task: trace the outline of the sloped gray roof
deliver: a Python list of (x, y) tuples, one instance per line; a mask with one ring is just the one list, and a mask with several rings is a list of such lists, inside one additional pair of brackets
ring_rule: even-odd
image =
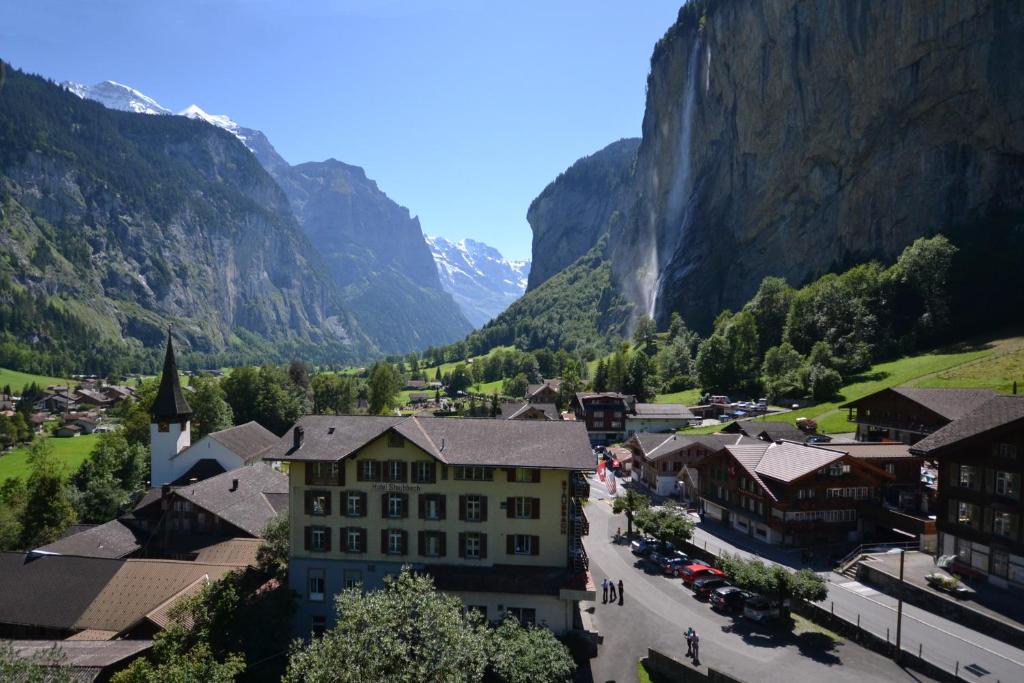
[(126, 560), (56, 555), (33, 556), (22, 553), (0, 553), (0, 623), (40, 626), (61, 629), (71, 629), (93, 600), (111, 580)]
[(932, 455), (965, 440), (1016, 422), (1024, 421), (1024, 395), (998, 395), (991, 398), (986, 402), (916, 443), (910, 449), (912, 453), (924, 456)]
[(545, 403), (514, 402), (501, 404), (500, 408), (501, 412), (501, 417), (505, 419), (518, 419), (525, 413), (532, 409), (541, 411), (550, 420), (560, 420), (560, 415), (555, 404)]
[(74, 669), (89, 668), (102, 669), (141, 654), (152, 647), (152, 640), (15, 640), (9, 642), (19, 657), (28, 658), (45, 653), (56, 646), (63, 655), (63, 664)]
[(269, 447), (277, 444), (279, 440), (277, 436), (255, 421), (250, 422), (217, 432), (213, 432), (208, 435), (226, 448), (248, 462), (261, 455)]
[(305, 416), (296, 424), (303, 429), (303, 442), (297, 450), (293, 445), (293, 432), (289, 432), (265, 457), (270, 460), (319, 461), (336, 461), (348, 456), (392, 428), (429, 454), (445, 464), (505, 467), (527, 467), (581, 470), (593, 470), (594, 460), (584, 424), (564, 421), (498, 420), (482, 418), (388, 417), (351, 416)]
[(726, 447), (728, 451), (746, 471), (768, 494), (774, 500), (778, 500), (770, 482), (765, 479), (788, 483), (844, 457), (845, 453), (839, 451), (783, 441), (779, 443), (754, 440), (754, 443), (748, 443)]
[[(174, 493), (258, 538), (266, 524), (278, 515), (278, 511), (267, 495), (288, 494), (288, 476), (263, 463), (241, 467), (210, 478), (192, 485), (175, 488)], [(237, 488), (232, 485), (236, 479), (238, 483)]]
[(691, 435), (681, 434), (640, 432), (633, 436), (640, 444), (645, 456), (649, 460), (657, 460), (671, 455), (695, 445), (699, 445), (714, 452), (729, 445), (757, 444), (758, 440), (743, 435), (729, 434), (699, 434)]
[(141, 548), (139, 540), (133, 531), (117, 519), (109, 522), (86, 529), (39, 548), (41, 552), (88, 557), (111, 558), (117, 559), (126, 557)]
[(865, 400), (884, 392), (892, 392), (917, 403), (923, 407), (948, 420), (953, 420), (973, 410), (996, 395), (996, 391), (988, 389), (951, 388), (891, 387), (842, 405), (841, 408), (853, 407)]
[(637, 403), (634, 406), (637, 418), (658, 419), (692, 419), (695, 417), (688, 407), (682, 404)]

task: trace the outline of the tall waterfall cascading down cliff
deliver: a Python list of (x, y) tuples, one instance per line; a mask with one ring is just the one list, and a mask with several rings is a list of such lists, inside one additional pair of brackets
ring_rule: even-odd
[[(676, 23), (657, 44), (651, 62), (642, 137), (632, 175), (634, 204), (610, 232), (607, 251), (615, 285), (637, 313), (651, 313), (662, 325), (677, 310), (694, 329), (707, 332), (719, 311), (744, 305), (766, 275), (781, 276), (795, 286), (837, 269), (872, 260), (890, 262), (917, 237), (975, 231), (1024, 217), (1024, 91), (1018, 84), (1024, 66), (1024, 4), (1002, 0), (955, 3), (914, 0), (898, 3), (872, 3), (841, 0), (710, 0), (683, 5)], [(544, 253), (534, 253), (534, 268), (544, 270)]]
[[(690, 210), (695, 189), (691, 151), (696, 99), (699, 83), (700, 40), (695, 40), (691, 49), (688, 62), (686, 82), (680, 115), (680, 131), (678, 147), (678, 160), (668, 194), (666, 210), (668, 224), (678, 225), (678, 238), (672, 248), (662, 254), (675, 255), (684, 243), (689, 221), (692, 214)], [(659, 253), (657, 243), (653, 241), (649, 249), (653, 257), (649, 259), (654, 265), (654, 272), (645, 271), (645, 276), (654, 277), (654, 281), (644, 286), (649, 299), (643, 308), (649, 316), (654, 317), (659, 293), (662, 286), (662, 278), (666, 259), (659, 260)]]

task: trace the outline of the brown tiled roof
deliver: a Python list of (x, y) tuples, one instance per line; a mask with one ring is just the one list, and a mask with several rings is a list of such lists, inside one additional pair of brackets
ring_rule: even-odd
[(114, 631), (94, 629), (86, 629), (70, 636), (64, 640), (77, 641), (107, 641), (112, 640), (117, 637), (118, 633)]
[(860, 459), (881, 459), (904, 458), (913, 458), (920, 457), (911, 453), (909, 445), (897, 443), (871, 442), (850, 442), (852, 443), (829, 444), (828, 448), (833, 450), (846, 452), (853, 457)]
[(953, 420), (973, 410), (996, 395), (995, 391), (988, 389), (933, 388), (905, 387), (891, 387), (839, 406), (845, 408), (856, 406), (862, 402), (884, 392), (893, 392), (910, 400), (946, 419)]
[(499, 420), (480, 418), (388, 417), (350, 416), (305, 416), (297, 424), (303, 428), (303, 442), (298, 449), (293, 448), (293, 437), (291, 431), (267, 454), (266, 459), (305, 461), (336, 461), (348, 456), (391, 429), (404, 436), (429, 454), (445, 464), (508, 467), (512, 466), (557, 469), (591, 470), (595, 464), (584, 424), (564, 421)]
[(1024, 395), (998, 395), (916, 443), (910, 449), (913, 454), (929, 456), (942, 451), (963, 441), (1007, 425), (1024, 421)]
[(216, 565), (185, 561), (138, 559), (125, 560), (119, 570), (96, 596), (75, 623), (75, 628), (124, 631), (134, 626), (151, 612), (180, 594), (200, 579), (215, 581), (236, 567), (229, 565)]
[(64, 664), (74, 669), (102, 669), (140, 655), (152, 647), (152, 640), (83, 640), (71, 638), (62, 641), (50, 640), (15, 640), (9, 642), (19, 657), (28, 658), (42, 654), (55, 647), (61, 651)]
[(780, 443), (759, 441), (757, 442), (725, 447), (728, 451), (755, 481), (763, 487), (773, 499), (777, 501), (777, 493), (772, 487), (773, 482), (788, 483), (844, 457), (845, 453), (833, 450), (784, 441)]
[(762, 434), (770, 441), (780, 441), (785, 440), (804, 443), (808, 437), (808, 435), (793, 425), (786, 423), (751, 423), (748, 425), (744, 426), (744, 433), (757, 438), (761, 438)]
[(42, 552), (87, 557), (112, 558), (117, 559), (127, 557), (141, 548), (140, 540), (132, 530), (117, 520), (88, 528), (37, 549)]
[(239, 566), (255, 566), (257, 562), (257, 552), (263, 541), (261, 539), (233, 538), (199, 549), (195, 562), (209, 564), (227, 564)]
[(0, 553), (0, 623), (29, 625), (71, 630), (89, 605), (109, 582), (126, 561), (113, 559), (50, 555), (36, 556), (19, 553)]

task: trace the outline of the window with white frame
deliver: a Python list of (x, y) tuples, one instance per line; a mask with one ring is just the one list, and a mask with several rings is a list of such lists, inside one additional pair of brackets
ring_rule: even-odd
[(415, 483), (432, 483), (434, 480), (434, 463), (426, 461), (418, 461), (413, 464), (413, 475)]
[(467, 533), (465, 536), (465, 557), (469, 559), (479, 559), (481, 543), (480, 535), (476, 533)]
[(313, 527), (311, 530), (311, 550), (326, 550), (328, 529), (321, 527)]
[(362, 575), (361, 571), (355, 570), (345, 570), (343, 575), (344, 579), (344, 585), (346, 589), (357, 587), (362, 583)]
[(388, 494), (388, 518), (401, 518), (404, 514), (404, 498), (402, 494)]
[(529, 483), (533, 482), (533, 471), (529, 469), (525, 468), (516, 468), (515, 473), (515, 481), (521, 483)]
[(404, 465), (403, 461), (393, 460), (387, 462), (388, 481), (394, 482), (403, 481), (404, 479)]
[(529, 535), (516, 534), (514, 537), (513, 549), (514, 547), (514, 554), (519, 555), (528, 555), (532, 554), (532, 537)]
[(959, 465), (959, 486), (966, 489), (977, 490), (980, 484), (979, 472), (977, 467), (968, 465)]
[(1015, 444), (1005, 443), (996, 443), (993, 448), (996, 456), (1002, 458), (1012, 460), (1016, 460), (1018, 456), (1018, 449)]
[(429, 557), (436, 557), (440, 556), (440, 537), (438, 533), (426, 533), (424, 537), (424, 554)]
[(388, 554), (403, 554), (403, 536), (401, 530), (395, 530), (393, 529), (388, 531)]
[(1014, 534), (1014, 515), (1008, 512), (994, 511), (992, 520), (993, 524), (992, 532), (995, 536), (1010, 537)]
[(493, 481), (493, 468), (485, 467), (458, 467), (455, 471), (455, 480), (478, 481)]
[(348, 516), (355, 517), (363, 516), (362, 503), (362, 496), (357, 492), (348, 492), (346, 498), (346, 512)]
[(466, 521), (470, 521), (477, 522), (481, 521), (481, 514), (482, 504), (481, 497), (477, 495), (470, 495), (466, 497), (465, 504), (465, 517)]
[(426, 497), (425, 502), (424, 512), (426, 519), (437, 520), (441, 518), (440, 507), (440, 501), (438, 497), (433, 495)]
[(1002, 471), (996, 471), (995, 476), (995, 491), (997, 495), (1014, 498), (1018, 497), (1019, 489), (1019, 474)]
[(363, 552), (364, 550), (362, 546), (362, 533), (361, 529), (355, 528), (348, 528), (346, 534), (346, 550), (349, 552)]
[(534, 501), (533, 498), (525, 497), (516, 497), (514, 505), (514, 516), (519, 519), (527, 519), (532, 518), (533, 514)]
[(308, 601), (321, 602), (324, 600), (324, 570), (320, 569), (311, 569), (308, 571), (307, 592)]
[(536, 611), (534, 608), (508, 607), (506, 611), (508, 615), (514, 617), (523, 626), (536, 625)]
[(884, 471), (888, 474), (895, 475), (896, 471), (896, 465), (893, 463), (884, 463)]

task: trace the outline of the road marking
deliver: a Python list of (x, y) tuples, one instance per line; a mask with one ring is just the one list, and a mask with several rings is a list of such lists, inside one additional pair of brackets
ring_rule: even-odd
[(836, 584), (851, 591), (864, 596), (876, 595), (880, 593), (877, 590), (856, 581), (845, 582), (847, 583)]
[[(917, 622), (923, 626), (937, 631), (987, 653), (1000, 658), (1018, 666), (1024, 667), (1024, 663), (1018, 661), (1012, 658), (992, 650), (978, 643), (970, 641), (956, 634), (950, 632), (940, 627), (915, 617), (905, 612), (903, 617)], [(866, 596), (860, 595), (866, 600), (882, 607), (892, 612), (897, 612), (896, 608), (890, 606)], [(849, 584), (844, 583), (842, 584), (833, 584), (839, 587), (844, 588), (849, 592), (857, 592), (845, 587)]]

